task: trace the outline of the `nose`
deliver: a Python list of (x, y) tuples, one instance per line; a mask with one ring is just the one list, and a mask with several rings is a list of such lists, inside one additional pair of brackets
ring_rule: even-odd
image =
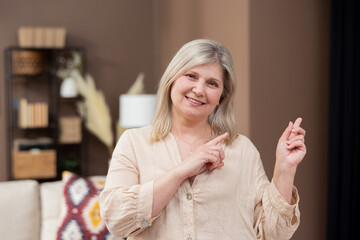
[(204, 84), (199, 81), (199, 82), (196, 83), (192, 90), (197, 96), (203, 96), (205, 94), (204, 89), (205, 91)]

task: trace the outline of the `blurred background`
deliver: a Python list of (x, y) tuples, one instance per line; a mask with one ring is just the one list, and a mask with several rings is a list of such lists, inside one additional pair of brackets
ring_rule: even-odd
[[(299, 117), (303, 117), (303, 127), (307, 130), (306, 142), (308, 153), (298, 169), (295, 183), (300, 194), (301, 225), (292, 239), (325, 239), (326, 235), (328, 160), (330, 56), (330, 0), (305, 0), (301, 1), (215, 0), (172, 0), (109, 0), (105, 1), (87, 0), (70, 1), (42, 0), (28, 1), (24, 0), (8, 1), (0, 1), (0, 47), (1, 51), (10, 46), (17, 46), (17, 30), (23, 26), (61, 26), (67, 29), (66, 46), (82, 46), (86, 51), (87, 71), (93, 76), (97, 88), (103, 92), (110, 111), (114, 132), (119, 118), (119, 95), (128, 91), (140, 71), (145, 73), (145, 89), (147, 93), (156, 93), (157, 84), (170, 59), (183, 44), (196, 38), (207, 38), (215, 40), (226, 46), (232, 53), (238, 80), (236, 102), (237, 122), (240, 132), (252, 140), (260, 152), (269, 179), (271, 180), (275, 158), (275, 150), (278, 139), (288, 123)], [(4, 77), (4, 57), (0, 57), (0, 181), (8, 180), (7, 164), (6, 123), (6, 91)], [(109, 154), (105, 146), (91, 134), (88, 134), (88, 175), (106, 174), (108, 165)]]

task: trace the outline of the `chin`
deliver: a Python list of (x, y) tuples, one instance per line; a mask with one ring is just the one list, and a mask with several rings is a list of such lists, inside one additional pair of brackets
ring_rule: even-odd
[(193, 120), (202, 121), (208, 120), (207, 119), (209, 115), (204, 115), (194, 114), (188, 113), (190, 114), (186, 114), (186, 118), (189, 120)]

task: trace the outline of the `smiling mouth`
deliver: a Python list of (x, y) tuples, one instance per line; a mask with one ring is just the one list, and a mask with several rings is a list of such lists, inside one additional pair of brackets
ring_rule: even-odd
[(186, 96), (184, 97), (192, 103), (199, 105), (204, 105), (205, 103), (198, 101), (194, 99), (190, 98)]

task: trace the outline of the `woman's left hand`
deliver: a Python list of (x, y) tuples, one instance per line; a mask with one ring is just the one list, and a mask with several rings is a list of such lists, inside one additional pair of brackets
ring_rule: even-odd
[(279, 192), (289, 204), (292, 204), (292, 192), (295, 175), (297, 167), (304, 157), (306, 153), (305, 139), (304, 138), (306, 133), (304, 129), (300, 127), (302, 120), (301, 118), (297, 118), (294, 124), (291, 121), (288, 126), (283, 133), (278, 142), (276, 153), (276, 162), (274, 170), (273, 181)]
[(298, 164), (302, 161), (306, 153), (305, 138), (306, 133), (304, 129), (300, 127), (301, 121), (302, 123), (302, 118), (297, 118), (294, 124), (291, 121), (288, 126), (283, 133), (278, 142), (276, 153), (276, 159), (278, 165), (282, 168), (278, 170), (284, 170), (284, 171), (288, 168), (296, 168)]

